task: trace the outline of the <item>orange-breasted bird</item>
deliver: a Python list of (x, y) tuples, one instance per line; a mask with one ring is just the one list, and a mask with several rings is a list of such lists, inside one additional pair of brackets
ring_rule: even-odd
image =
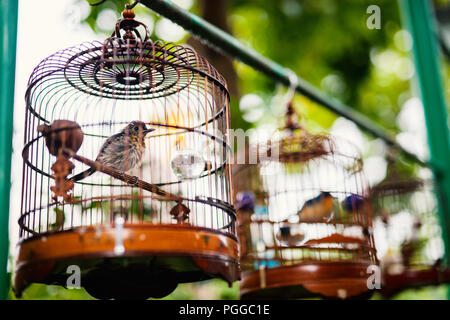
[[(143, 121), (132, 121), (120, 132), (111, 136), (105, 141), (100, 150), (96, 160), (104, 165), (123, 172), (127, 172), (135, 168), (140, 166), (145, 149), (145, 143), (144, 139), (147, 133), (156, 130), (152, 128), (148, 129)], [(97, 170), (90, 168), (76, 175), (71, 178), (72, 181), (79, 181), (93, 174)]]
[(334, 199), (332, 195), (328, 192), (321, 192), (318, 196), (305, 202), (302, 208), (298, 213), (301, 221), (307, 221), (324, 219), (328, 220), (330, 217), (330, 215), (333, 211), (333, 203)]

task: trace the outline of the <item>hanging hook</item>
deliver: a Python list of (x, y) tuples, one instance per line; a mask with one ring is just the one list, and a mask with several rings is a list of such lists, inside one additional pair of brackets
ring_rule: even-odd
[(288, 74), (290, 84), (287, 92), (285, 96), (286, 116), (286, 122), (284, 128), (288, 129), (292, 131), (300, 128), (297, 122), (297, 115), (294, 108), (292, 104), (292, 100), (295, 94), (296, 88), (298, 84), (298, 78), (296, 73), (289, 69), (285, 69)]
[(295, 94), (296, 88), (298, 84), (298, 78), (295, 72), (290, 69), (286, 69), (286, 73), (288, 73), (289, 80), (290, 84), (287, 92), (285, 98), (285, 105), (288, 105), (291, 101), (293, 98)]
[(126, 4), (125, 7), (128, 11), (129, 10), (133, 9), (136, 5), (140, 3), (140, 0), (138, 0), (134, 1), (130, 6), (130, 4)]

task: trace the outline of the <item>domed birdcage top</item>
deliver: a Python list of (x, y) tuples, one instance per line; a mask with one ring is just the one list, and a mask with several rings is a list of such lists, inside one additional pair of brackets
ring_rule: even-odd
[(280, 162), (303, 162), (326, 154), (333, 151), (334, 149), (329, 136), (324, 134), (312, 134), (304, 129), (301, 125), (298, 124), (296, 119), (297, 115), (293, 106), (290, 102), (287, 108), (286, 117), (286, 121), (281, 137), (277, 139), (273, 139), (270, 143), (272, 149), (274, 145), (278, 149)]
[[(191, 96), (195, 97), (199, 90), (220, 90), (228, 94), (226, 81), (206, 59), (200, 56), (190, 48), (172, 43), (165, 43), (161, 41), (152, 41), (149, 37), (148, 28), (142, 23), (135, 20), (131, 10), (125, 10), (123, 14), (124, 18), (117, 21), (115, 29), (111, 36), (102, 43), (98, 41), (88, 42), (62, 50), (43, 60), (34, 70), (29, 80), (27, 94), (27, 102), (36, 116), (41, 112), (33, 107), (35, 103), (32, 99), (33, 88), (40, 85), (40, 91), (48, 92), (50, 96), (63, 92), (66, 100), (76, 94), (76, 99), (80, 99), (80, 94), (72, 93), (71, 88), (91, 96), (120, 100), (143, 100), (165, 98), (177, 93), (179, 101), (188, 100)], [(214, 110), (207, 116), (212, 119), (224, 106), (219, 106), (219, 110)], [(144, 29), (144, 36), (139, 32), (138, 28)], [(49, 121), (44, 116), (40, 120)]]
[[(363, 169), (363, 164), (360, 152), (356, 146), (344, 138), (338, 137), (334, 137), (325, 133), (313, 133), (307, 130), (296, 121), (297, 114), (290, 103), (287, 109), (285, 124), (267, 140), (253, 145), (249, 147), (247, 163), (254, 158), (257, 164), (261, 165), (263, 171), (269, 166), (283, 166), (287, 168), (300, 164), (307, 164), (310, 166), (324, 167), (329, 166), (331, 171), (336, 170), (337, 166), (341, 168), (347, 173), (347, 177), (361, 173)], [(241, 166), (237, 165), (233, 171), (248, 170), (247, 166)], [(289, 169), (285, 174), (293, 173)], [(307, 170), (315, 170), (311, 168)], [(361, 185), (365, 185), (364, 181)]]

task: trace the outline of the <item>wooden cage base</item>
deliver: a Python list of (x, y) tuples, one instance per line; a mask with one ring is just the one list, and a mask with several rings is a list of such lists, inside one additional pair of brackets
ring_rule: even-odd
[(15, 273), (14, 288), (15, 293), (20, 296), (27, 286), (34, 282), (66, 286), (70, 274), (67, 268), (71, 265), (79, 266), (81, 273), (81, 284), (93, 297), (105, 299), (132, 299), (161, 298), (171, 293), (179, 283), (200, 281), (216, 277), (222, 278), (230, 284), (239, 279), (238, 246), (235, 238), (208, 228), (194, 227), (187, 225), (161, 225), (149, 224), (129, 225), (125, 224), (122, 235), (123, 239), (124, 253), (118, 253), (114, 251), (116, 243), (116, 230), (113, 226), (81, 227), (66, 231), (31, 238), (21, 242)]
[(240, 287), (241, 299), (293, 299), (319, 297), (330, 298), (368, 298), (373, 294), (373, 290), (368, 291), (367, 282), (367, 278), (371, 275), (366, 273), (369, 263), (318, 261), (301, 263), (289, 266), (284, 266), (271, 268), (267, 268), (255, 271), (243, 272)]
[(408, 269), (398, 274), (383, 274), (383, 283), (380, 292), (383, 296), (389, 298), (398, 293), (406, 289), (415, 289), (427, 286), (436, 286), (450, 283), (450, 268), (429, 266), (422, 266), (421, 268), (413, 269)]

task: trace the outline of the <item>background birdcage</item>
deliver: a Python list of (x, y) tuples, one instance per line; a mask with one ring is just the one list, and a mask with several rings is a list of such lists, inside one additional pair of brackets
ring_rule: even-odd
[(430, 285), (436, 285), (450, 281), (450, 272), (441, 266), (444, 249), (437, 211), (437, 205), (435, 197), (435, 187), (432, 181), (412, 178), (402, 178), (393, 174), (371, 189), (371, 198), (375, 219), (375, 237), (379, 252), (383, 276), (383, 283), (380, 292), (388, 298), (404, 289)]
[[(76, 264), (82, 268), (82, 284), (92, 295), (102, 298), (161, 297), (173, 291), (178, 283), (202, 280), (218, 276), (231, 283), (238, 278), (237, 243), (235, 232), (235, 212), (231, 205), (229, 155), (226, 132), (229, 127), (229, 98), (225, 80), (206, 60), (187, 47), (150, 41), (146, 26), (135, 20), (132, 10), (125, 10), (112, 35), (103, 42), (89, 42), (60, 51), (42, 61), (34, 70), (30, 78), (26, 95), (25, 136), (21, 216), (19, 220), (21, 241), (15, 281), (15, 290), (19, 295), (30, 282), (66, 284), (66, 265)], [(113, 170), (98, 172), (77, 182), (71, 187), (71, 177), (91, 167), (105, 139), (121, 131), (131, 122), (138, 120), (155, 130), (145, 137), (146, 148), (141, 166), (127, 172)]]
[[(356, 149), (346, 141), (336, 139), (324, 134), (311, 134), (297, 127), (273, 138), (267, 143), (248, 148), (249, 157), (258, 160), (248, 165), (234, 165), (233, 172), (235, 201), (238, 212), (238, 232), (241, 250), (241, 265), (243, 269), (241, 285), (241, 297), (245, 299), (260, 298), (300, 298), (317, 296), (347, 298), (364, 295), (367, 291), (367, 268), (377, 263), (375, 248), (372, 233), (372, 213), (367, 198), (366, 182), (362, 172), (362, 162)], [(288, 127), (293, 125), (288, 121)]]

